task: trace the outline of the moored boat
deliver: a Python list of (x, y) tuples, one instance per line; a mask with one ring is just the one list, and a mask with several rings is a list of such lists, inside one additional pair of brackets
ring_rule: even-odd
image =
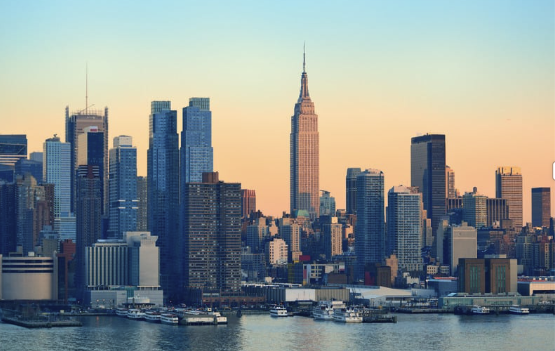
[(334, 310), (340, 308), (344, 308), (345, 304), (341, 301), (320, 301), (317, 306), (313, 307), (312, 315), (315, 320), (334, 320)]
[(172, 313), (164, 313), (160, 315), (160, 319), (161, 323), (165, 324), (178, 325), (179, 321), (179, 319), (177, 315)]
[(490, 313), (490, 309), (486, 307), (482, 306), (481, 306), (476, 305), (472, 307), (471, 312), (473, 314), (488, 314)]
[(509, 308), (509, 313), (514, 314), (529, 314), (529, 308), (518, 306), (520, 305), (514, 305), (510, 307)]
[(339, 308), (334, 310), (334, 321), (338, 322), (347, 323), (362, 323), (363, 319), (363, 318), (359, 311), (353, 308)]
[(161, 320), (161, 313), (156, 311), (146, 311), (145, 314), (145, 320), (149, 322), (159, 323)]
[(288, 316), (287, 309), (281, 306), (273, 306), (270, 310), (270, 315), (273, 317), (286, 317)]
[(117, 308), (116, 311), (116, 315), (122, 317), (127, 317), (128, 311), (128, 309), (126, 308)]
[(128, 312), (127, 316), (129, 319), (140, 320), (145, 319), (145, 313), (138, 309), (129, 309)]

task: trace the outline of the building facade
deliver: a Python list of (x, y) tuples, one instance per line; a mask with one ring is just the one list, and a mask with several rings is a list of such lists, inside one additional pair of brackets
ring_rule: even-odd
[(151, 106), (151, 112), (149, 120), (149, 148), (147, 154), (148, 208), (148, 221), (149, 231), (158, 238), (157, 244), (160, 248), (160, 282), (166, 297), (176, 294), (178, 283), (174, 276), (180, 276), (179, 266), (177, 262), (179, 255), (179, 157), (177, 126), (177, 112), (171, 109), (171, 101), (152, 101)]
[(381, 263), (385, 257), (385, 251), (384, 204), (384, 175), (382, 171), (374, 169), (367, 169), (359, 174), (357, 178), (357, 220), (355, 230), (355, 250), (357, 258), (357, 275), (360, 280), (363, 276), (366, 265), (370, 264)]
[(531, 188), (532, 196), (532, 225), (535, 227), (550, 227), (551, 209), (551, 192), (549, 187), (542, 187), (540, 188)]
[(255, 190), (243, 189), (241, 190), (242, 206), (242, 218), (246, 218), (251, 215), (250, 214), (255, 212), (257, 211), (256, 204), (256, 194)]
[(361, 168), (348, 168), (346, 178), (346, 214), (356, 214), (357, 204), (357, 195), (356, 197), (357, 191), (357, 177), (361, 172)]
[(211, 140), (212, 130), (211, 126), (212, 116), (210, 109), (210, 102), (209, 98), (190, 98), (188, 107), (183, 108), (183, 130), (181, 134), (181, 147), (180, 151), (181, 163), (181, 186), (183, 187), (185, 183), (202, 181), (202, 173), (207, 172), (212, 172), (213, 168), (213, 150)]
[(411, 140), (411, 187), (417, 187), (422, 194), (422, 198), (424, 206), (432, 223), (432, 229), (435, 234), (440, 219), (446, 212), (446, 151), (445, 135), (433, 134), (427, 134), (423, 136), (413, 137)]
[(520, 167), (498, 167), (495, 174), (496, 186), (496, 197), (506, 199), (509, 210), (509, 219), (513, 220), (513, 224), (519, 232), (522, 228), (523, 224), (522, 195), (522, 175)]
[(290, 213), (294, 213), (295, 210), (304, 210), (308, 212), (312, 220), (319, 216), (319, 145), (318, 116), (315, 114), (314, 105), (310, 97), (308, 89), (308, 79), (303, 59), (303, 70), (301, 78), (301, 85), (300, 94), (294, 109), (294, 114), (291, 118), (290, 149)]
[(182, 266), (184, 280), (182, 286), (188, 289), (201, 289), (205, 291), (216, 291), (223, 294), (231, 294), (240, 292), (241, 284), (241, 185), (237, 183), (226, 183), (220, 180), (217, 172), (203, 173), (203, 183), (186, 183), (183, 200), (185, 210), (182, 216), (182, 230), (183, 246), (181, 254), (184, 259)]
[(137, 231), (138, 196), (137, 198), (137, 152), (136, 148), (132, 146), (132, 138), (129, 136), (119, 136), (114, 139), (114, 148), (110, 150), (109, 191), (109, 225), (110, 231), (109, 236), (113, 238), (123, 238), (123, 233)]
[[(91, 127), (95, 127), (97, 131), (103, 133), (103, 155), (108, 155), (109, 140), (108, 137), (108, 109), (106, 106), (103, 110), (95, 110), (87, 108), (72, 114), (69, 113), (68, 105), (65, 110), (66, 132), (66, 138), (65, 142), (71, 144), (71, 153), (70, 157), (71, 171), (71, 200), (72, 198), (71, 212), (74, 212), (76, 197), (76, 176), (75, 172), (79, 165), (77, 160), (79, 152), (78, 139), (79, 135), (85, 133), (85, 128)], [(103, 206), (103, 212), (107, 210), (108, 188), (108, 157), (104, 157), (102, 163), (103, 163), (101, 180), (102, 178), (102, 189), (103, 193), (102, 197), (106, 202)]]
[(426, 245), (423, 241), (422, 228), (422, 196), (417, 189), (403, 186), (395, 186), (388, 191), (387, 224), (387, 255), (396, 254), (399, 269), (406, 271), (421, 271), (423, 267), (421, 255), (421, 249)]

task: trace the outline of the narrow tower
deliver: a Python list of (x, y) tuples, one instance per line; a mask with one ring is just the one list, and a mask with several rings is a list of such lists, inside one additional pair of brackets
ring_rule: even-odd
[(305, 210), (310, 214), (311, 220), (319, 216), (319, 146), (318, 117), (315, 113), (314, 108), (314, 104), (311, 100), (308, 89), (308, 80), (305, 68), (305, 55), (303, 52), (303, 70), (301, 78), (301, 85), (300, 94), (294, 109), (294, 114), (291, 118), (290, 151), (290, 209), (292, 214), (295, 210)]

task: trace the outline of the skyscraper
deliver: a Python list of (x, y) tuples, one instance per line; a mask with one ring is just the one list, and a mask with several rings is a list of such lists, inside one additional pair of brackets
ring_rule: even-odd
[(108, 187), (108, 183), (103, 180), (107, 177), (107, 172), (103, 172), (106, 166), (105, 161), (108, 159), (106, 151), (104, 147), (104, 132), (100, 131), (96, 125), (83, 128), (83, 132), (77, 136), (77, 153), (76, 166), (78, 167), (84, 165), (97, 166), (99, 171), (101, 191), (102, 214), (107, 213), (107, 207), (104, 206), (106, 202), (104, 199), (107, 194), (108, 193), (103, 190)]
[(242, 218), (247, 218), (251, 213), (256, 212), (256, 194), (255, 190), (243, 189), (241, 190), (242, 204)]
[(151, 234), (158, 237), (157, 244), (160, 248), (160, 283), (167, 298), (175, 293), (177, 288), (175, 277), (180, 275), (176, 262), (179, 252), (179, 163), (179, 155), (177, 125), (177, 112), (171, 109), (171, 101), (152, 101), (151, 106), (151, 112), (149, 120), (149, 148), (147, 154), (148, 208), (148, 223)]
[(138, 208), (137, 189), (137, 150), (132, 144), (132, 137), (123, 135), (114, 138), (114, 148), (110, 150), (109, 191), (109, 206), (110, 204), (109, 218), (110, 236), (119, 239), (123, 238), (123, 232), (137, 231), (137, 212)]
[(463, 220), (467, 222), (469, 226), (471, 226), (478, 229), (487, 226), (487, 197), (478, 193), (476, 188), (474, 188), (473, 192), (466, 192), (463, 196)]
[(180, 151), (181, 163), (181, 185), (191, 182), (202, 182), (202, 172), (212, 172), (213, 168), (213, 150), (211, 142), (211, 119), (210, 102), (209, 98), (190, 98), (188, 107), (183, 108), (183, 130), (181, 134), (181, 147)]
[(15, 165), (19, 159), (27, 159), (27, 140), (26, 135), (9, 135), (5, 134), (0, 136), (0, 179), (4, 179), (5, 181), (12, 182), (16, 179), (14, 177)]
[(522, 176), (520, 167), (498, 167), (495, 174), (496, 184), (496, 197), (506, 199), (509, 207), (509, 219), (513, 220), (514, 227), (519, 231), (522, 229), (523, 221), (522, 198)]
[(361, 173), (361, 168), (348, 168), (346, 178), (346, 214), (356, 214), (357, 207), (357, 198), (356, 193), (357, 189), (356, 180), (357, 176)]
[(148, 192), (147, 177), (139, 176), (137, 179), (137, 197), (138, 201), (137, 220), (137, 231), (148, 231)]
[(319, 146), (318, 117), (315, 113), (314, 104), (311, 100), (308, 89), (308, 80), (305, 66), (304, 53), (303, 55), (303, 70), (301, 80), (301, 87), (299, 97), (294, 109), (294, 114), (291, 118), (290, 151), (290, 210), (292, 214), (296, 210), (305, 210), (310, 214), (311, 220), (319, 216)]
[(532, 225), (535, 227), (550, 227), (551, 207), (551, 202), (550, 187), (541, 187), (539, 188), (531, 188), (532, 196)]
[(72, 171), (71, 164), (71, 145), (68, 143), (62, 143), (56, 135), (46, 140), (43, 144), (43, 179), (45, 183), (54, 184), (54, 216), (59, 217), (63, 216), (66, 217), (70, 215), (71, 209), (71, 175)]
[(457, 197), (457, 192), (455, 186), (455, 173), (453, 169), (451, 169), (447, 164), (446, 167), (446, 197), (450, 199), (452, 199)]
[(202, 183), (186, 183), (183, 201), (185, 203), (183, 217), (183, 240), (184, 244), (182, 254), (184, 258), (183, 267), (184, 287), (220, 292), (224, 294), (229, 293), (236, 293), (240, 291), (241, 269), (241, 185), (237, 183), (227, 183), (220, 181), (217, 172), (204, 173)]
[[(76, 180), (75, 172), (79, 165), (77, 162), (77, 156), (79, 152), (78, 141), (78, 136), (83, 133), (85, 128), (95, 126), (98, 131), (103, 133), (103, 145), (104, 155), (107, 156), (109, 143), (108, 134), (108, 108), (105, 107), (103, 112), (100, 110), (95, 110), (87, 108), (83, 110), (74, 113), (70, 115), (68, 105), (65, 110), (66, 128), (66, 143), (71, 144), (71, 186), (72, 212), (75, 205), (75, 194)], [(102, 175), (103, 189), (103, 198), (105, 202), (102, 208), (107, 210), (108, 188), (108, 157), (104, 157), (103, 162)]]
[(413, 137), (411, 140), (411, 187), (417, 187), (422, 194), (422, 198), (424, 206), (432, 223), (432, 229), (435, 234), (436, 230), (441, 217), (446, 213), (446, 160), (445, 135), (433, 134), (427, 134), (423, 136)]
[(421, 249), (425, 246), (422, 235), (422, 224), (421, 195), (417, 189), (403, 186), (393, 186), (388, 193), (387, 222), (387, 256), (395, 253), (398, 260), (398, 267), (406, 271), (417, 271), (422, 269)]
[(329, 191), (323, 190), (321, 190), (322, 194), (320, 198), (320, 216), (334, 216), (335, 214), (336, 206), (335, 201), (335, 197), (331, 196)]
[(86, 283), (85, 278), (85, 255), (86, 247), (92, 246), (97, 240), (101, 238), (101, 211), (102, 205), (101, 198), (101, 184), (99, 170), (98, 166), (84, 165), (78, 167), (76, 175), (76, 196), (76, 260), (77, 264), (76, 273), (76, 286), (79, 291), (83, 291)]
[(381, 263), (385, 257), (384, 203), (384, 175), (382, 171), (374, 169), (367, 169), (359, 174), (357, 178), (357, 220), (355, 230), (355, 250), (357, 257), (358, 274), (359, 280), (364, 276), (365, 266), (370, 263)]

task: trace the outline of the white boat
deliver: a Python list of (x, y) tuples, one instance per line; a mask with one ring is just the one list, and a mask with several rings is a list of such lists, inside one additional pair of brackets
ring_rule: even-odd
[(174, 325), (178, 325), (179, 321), (179, 319), (177, 315), (172, 313), (164, 313), (160, 315), (160, 319), (161, 323)]
[(516, 314), (529, 314), (529, 308), (522, 307), (518, 305), (514, 305), (510, 307), (509, 308), (509, 313)]
[(287, 309), (281, 306), (273, 306), (270, 310), (270, 315), (273, 317), (286, 317), (288, 316)]
[(473, 314), (488, 314), (490, 313), (490, 309), (486, 307), (476, 305), (472, 307), (471, 312)]
[(127, 317), (128, 309), (126, 308), (117, 308), (116, 311), (116, 315), (122, 317)]
[(340, 308), (344, 308), (345, 304), (341, 301), (321, 301), (318, 305), (313, 308), (312, 316), (316, 320), (334, 320), (334, 310)]
[(334, 310), (334, 321), (338, 322), (347, 323), (362, 323), (363, 319), (363, 318), (359, 311), (353, 308), (339, 308)]
[(161, 321), (161, 313), (156, 311), (146, 311), (145, 314), (145, 320), (149, 322), (152, 322), (157, 323)]
[(129, 309), (128, 312), (127, 316), (129, 319), (140, 320), (145, 319), (145, 313), (138, 309)]
[(220, 312), (208, 312), (208, 314), (213, 316), (216, 324), (226, 324), (228, 323), (227, 318), (228, 317), (222, 316)]

